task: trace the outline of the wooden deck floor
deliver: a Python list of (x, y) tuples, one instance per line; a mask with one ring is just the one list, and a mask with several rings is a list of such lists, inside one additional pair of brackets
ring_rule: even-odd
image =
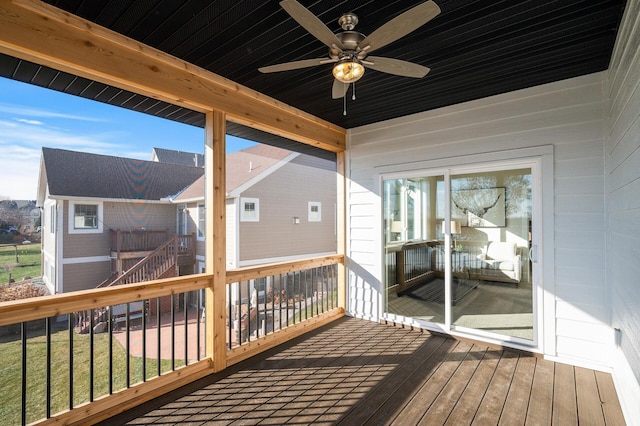
[(259, 356), (111, 419), (104, 424), (181, 424), (185, 425), (224, 424), (322, 424), (362, 425), (366, 424), (429, 425), (520, 425), (524, 424), (539, 425), (623, 425), (624, 421), (610, 374), (547, 361), (530, 355), (447, 338), (416, 330), (404, 329), (351, 318), (344, 318), (326, 327)]

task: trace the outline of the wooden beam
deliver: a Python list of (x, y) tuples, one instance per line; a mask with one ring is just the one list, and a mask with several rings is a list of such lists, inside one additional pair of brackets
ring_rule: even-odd
[(230, 121), (236, 122), (334, 152), (342, 152), (345, 147), (345, 130), (339, 127), (198, 67), (88, 21), (37, 0), (0, 1), (0, 52), (76, 75), (204, 113), (214, 110), (224, 111)]

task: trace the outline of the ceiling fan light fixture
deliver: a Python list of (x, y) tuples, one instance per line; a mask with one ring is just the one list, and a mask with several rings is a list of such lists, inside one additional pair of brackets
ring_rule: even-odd
[(335, 64), (332, 71), (335, 78), (339, 81), (346, 84), (353, 83), (359, 80), (364, 74), (365, 69), (363, 65), (358, 61), (354, 59), (348, 59), (339, 62)]

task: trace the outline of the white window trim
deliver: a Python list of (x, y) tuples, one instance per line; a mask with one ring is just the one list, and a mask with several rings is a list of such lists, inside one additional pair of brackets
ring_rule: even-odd
[[(259, 216), (260, 218), (259, 209), (259, 198), (244, 198), (244, 197), (240, 199), (240, 222), (259, 222)], [(245, 203), (255, 203), (255, 217), (245, 216)]]
[[(196, 237), (197, 241), (204, 241), (206, 237), (206, 207), (205, 203), (198, 203), (196, 206)], [(201, 206), (203, 208), (204, 220), (204, 228), (201, 233), (200, 218), (201, 220), (200, 214), (200, 210)]]
[[(321, 222), (322, 220), (321, 206), (321, 202), (308, 201), (308, 222)], [(319, 207), (318, 208), (317, 217), (313, 217), (315, 216), (312, 212), (312, 207), (314, 207), (315, 206)]]
[[(69, 201), (68, 218), (68, 234), (94, 234), (103, 233), (103, 203), (101, 202), (73, 201)], [(76, 205), (97, 205), (97, 228), (91, 229), (76, 229), (74, 221), (75, 209)]]

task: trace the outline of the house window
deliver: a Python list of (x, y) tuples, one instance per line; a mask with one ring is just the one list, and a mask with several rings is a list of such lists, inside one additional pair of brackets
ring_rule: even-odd
[(259, 222), (259, 199), (255, 198), (241, 198), (241, 211), (240, 217), (241, 221), (248, 222)]
[(74, 229), (97, 229), (98, 225), (97, 209), (97, 205), (77, 204), (74, 207)]
[(101, 218), (102, 214), (102, 203), (80, 203), (70, 202), (69, 211), (69, 233), (102, 233), (102, 222)]
[(320, 222), (321, 220), (321, 203), (319, 202), (309, 202), (308, 205), (308, 221), (311, 222)]
[(201, 240), (205, 238), (205, 226), (206, 222), (205, 211), (205, 204), (201, 203), (203, 204), (198, 204), (198, 221), (197, 238)]
[(56, 207), (55, 205), (51, 205), (50, 208), (50, 215), (49, 220), (50, 224), (49, 229), (50, 229), (50, 233), (55, 233), (55, 217)]

